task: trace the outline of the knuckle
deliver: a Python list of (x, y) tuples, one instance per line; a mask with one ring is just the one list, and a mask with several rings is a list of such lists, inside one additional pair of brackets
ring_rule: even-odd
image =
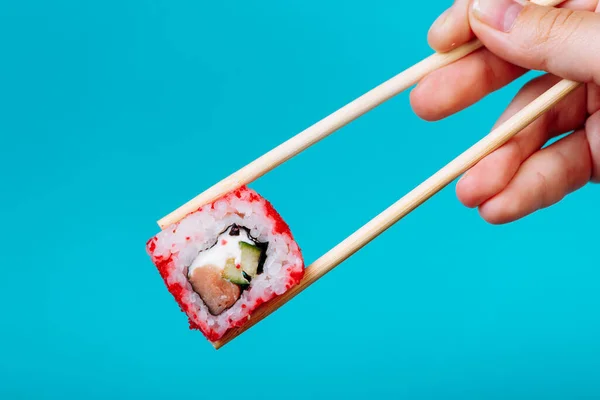
[[(526, 44), (527, 50), (536, 53), (544, 55), (553, 52), (562, 45), (570, 40), (583, 21), (582, 15), (570, 9), (546, 8), (535, 19), (535, 29)], [(547, 56), (543, 56), (540, 62), (540, 69), (547, 70), (549, 60)]]
[(538, 28), (538, 38), (541, 43), (553, 43), (557, 41), (563, 41), (572, 35), (581, 23), (582, 21), (582, 16), (574, 11), (569, 9), (564, 9), (550, 8), (544, 12), (541, 16)]
[(542, 209), (547, 207), (553, 203), (549, 197), (549, 184), (547, 179), (545, 175), (537, 170), (536, 175), (536, 187), (537, 197), (540, 202), (536, 205), (536, 209)]
[(483, 84), (485, 88), (491, 91), (495, 89), (499, 81), (499, 77), (492, 63), (485, 59), (481, 61), (481, 65), (483, 80)]

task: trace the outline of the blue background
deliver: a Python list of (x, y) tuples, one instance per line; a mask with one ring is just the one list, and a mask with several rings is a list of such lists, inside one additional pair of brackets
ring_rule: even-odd
[[(191, 332), (145, 252), (144, 242), (158, 231), (155, 221), (207, 187), (369, 89), (431, 53), (425, 41), (429, 25), (450, 2), (358, 1), (275, 0), (251, 1), (26, 1), (1, 2), (0, 13), (0, 144), (1, 297), (0, 392), (1, 398), (248, 398), (362, 398), (600, 398), (600, 272), (597, 253), (599, 187), (588, 186), (556, 206), (514, 224), (492, 227), (456, 201), (453, 184), (272, 316), (217, 353), (198, 332)], [(406, 92), (252, 184), (287, 218), (309, 264), (486, 133), (523, 80), (464, 112), (439, 123), (426, 123), (412, 114)]]

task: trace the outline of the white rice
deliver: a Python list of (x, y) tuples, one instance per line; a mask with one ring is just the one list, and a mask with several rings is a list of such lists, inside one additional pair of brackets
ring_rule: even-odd
[[(183, 219), (180, 223), (166, 228), (156, 236), (153, 257), (165, 259), (171, 258), (172, 262), (166, 282), (169, 286), (177, 283), (186, 289), (181, 300), (197, 314), (188, 316), (201, 327), (203, 321), (213, 331), (221, 335), (237, 322), (249, 317), (249, 310), (253, 310), (259, 299), (266, 301), (277, 295), (281, 295), (289, 288), (290, 278), (290, 271), (296, 271), (304, 266), (298, 246), (289, 235), (274, 232), (275, 222), (267, 216), (264, 200), (251, 202), (250, 197), (253, 192), (243, 190), (240, 198), (234, 195), (228, 196), (214, 203), (214, 211), (209, 205)], [(220, 233), (233, 224), (248, 228), (252, 237), (259, 241), (268, 243), (263, 271), (252, 280), (249, 287), (243, 291), (239, 300), (230, 308), (216, 316), (212, 315), (200, 297), (193, 289), (186, 276), (187, 269), (200, 252), (214, 245)]]

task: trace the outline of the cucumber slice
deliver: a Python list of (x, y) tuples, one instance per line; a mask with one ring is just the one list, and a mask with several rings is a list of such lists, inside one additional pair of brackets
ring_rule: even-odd
[(252, 280), (257, 274), (260, 259), (262, 254), (262, 250), (258, 247), (254, 245), (250, 244), (246, 242), (240, 242), (239, 244), (241, 252), (241, 268)]
[(234, 258), (229, 258), (226, 262), (225, 266), (222, 273), (222, 277), (227, 280), (233, 283), (241, 285), (245, 285), (249, 284), (249, 280), (244, 277), (243, 270), (242, 268), (237, 269)]

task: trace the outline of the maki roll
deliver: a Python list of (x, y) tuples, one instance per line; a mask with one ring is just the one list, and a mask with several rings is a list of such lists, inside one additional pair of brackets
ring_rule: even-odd
[(304, 265), (300, 249), (294, 240), (289, 228), (269, 202), (247, 187), (243, 187), (188, 215), (179, 222), (168, 227), (147, 242), (147, 250), (167, 287), (189, 319), (190, 328), (199, 330), (211, 341), (217, 341), (231, 328), (243, 325), (258, 306), (285, 292), (302, 279), (304, 272)]

